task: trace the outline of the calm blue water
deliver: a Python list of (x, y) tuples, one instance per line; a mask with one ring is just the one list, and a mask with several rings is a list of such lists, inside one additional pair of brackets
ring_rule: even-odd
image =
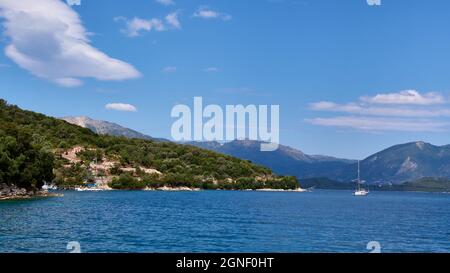
[(69, 241), (80, 241), (82, 252), (367, 252), (366, 246), (369, 241), (379, 241), (383, 252), (450, 252), (450, 194), (375, 192), (365, 198), (353, 197), (349, 191), (317, 191), (309, 193), (281, 193), (214, 191), (192, 192), (136, 192), (114, 191), (110, 192), (64, 192), (64, 197), (30, 201), (0, 202), (0, 252), (67, 252), (66, 246)]

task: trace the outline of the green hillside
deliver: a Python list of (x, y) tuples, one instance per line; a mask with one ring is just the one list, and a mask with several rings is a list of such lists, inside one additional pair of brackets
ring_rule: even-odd
[[(392, 185), (390, 190), (407, 191), (430, 192), (450, 192), (450, 180), (446, 178), (439, 178), (428, 177), (422, 178), (417, 180), (408, 182), (398, 185)], [(389, 188), (389, 185), (383, 188)]]
[[(107, 171), (114, 179), (109, 183), (113, 188), (127, 189), (136, 189), (151, 186), (181, 186), (207, 188), (248, 189), (268, 188), (291, 189), (299, 187), (295, 177), (277, 177), (267, 168), (255, 165), (247, 161), (191, 146), (165, 142), (109, 136), (96, 134), (87, 129), (70, 124), (64, 121), (33, 112), (23, 110), (0, 99), (0, 183), (19, 184), (23, 187), (41, 187), (44, 181), (53, 182), (60, 186), (71, 187), (91, 181), (104, 175), (99, 172), (93, 173), (91, 167), (94, 161), (97, 165), (104, 161), (116, 163)], [(75, 146), (83, 147), (83, 151), (77, 152), (77, 162), (68, 161), (65, 155)], [(162, 174), (158, 175), (145, 173), (144, 169), (154, 169)], [(128, 173), (127, 168), (135, 170)]]

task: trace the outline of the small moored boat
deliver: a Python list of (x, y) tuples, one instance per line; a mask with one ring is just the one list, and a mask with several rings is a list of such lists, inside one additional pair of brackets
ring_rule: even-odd
[(365, 196), (369, 194), (369, 190), (365, 189), (361, 187), (361, 184), (365, 182), (365, 181), (360, 179), (360, 161), (358, 161), (358, 176), (356, 181), (357, 183), (357, 188), (354, 192), (353, 195), (356, 196)]

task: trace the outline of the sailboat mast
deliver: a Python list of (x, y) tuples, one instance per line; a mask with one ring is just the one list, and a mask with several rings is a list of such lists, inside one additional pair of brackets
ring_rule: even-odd
[(365, 181), (363, 180), (361, 180), (360, 163), (359, 159), (358, 161), (358, 165), (357, 176), (356, 182), (357, 180), (357, 188), (354, 193), (355, 196), (365, 196), (370, 192), (360, 185), (363, 183), (365, 183)]
[(358, 179), (357, 177), (358, 190), (360, 190), (360, 162), (358, 159)]

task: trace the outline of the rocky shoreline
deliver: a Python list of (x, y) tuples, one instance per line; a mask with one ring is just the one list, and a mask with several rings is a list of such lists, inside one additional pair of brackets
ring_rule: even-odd
[(145, 191), (201, 191), (201, 189), (199, 188), (180, 187), (172, 187), (165, 186), (156, 188), (147, 187), (143, 190)]
[[(192, 188), (183, 186), (175, 187), (164, 186), (162, 187), (146, 187), (142, 189), (135, 189), (138, 191), (163, 191), (172, 192), (183, 191), (190, 192), (203, 191), (207, 189), (196, 188)], [(101, 191), (119, 191), (121, 190), (114, 189), (107, 187), (80, 187), (76, 188), (59, 188), (59, 190), (66, 191), (92, 192)], [(228, 190), (231, 191), (246, 191), (269, 192), (308, 192), (308, 190), (300, 188), (294, 189), (276, 189), (265, 188), (261, 189), (257, 189), (253, 190), (254, 189), (238, 190)], [(218, 191), (228, 191), (225, 189), (212, 189)], [(128, 189), (120, 189), (125, 191)]]
[[(164, 186), (162, 187), (155, 188), (147, 187), (141, 190), (146, 191), (196, 191), (202, 191), (205, 189), (198, 188), (182, 187), (184, 186), (178, 187), (172, 187)], [(308, 190), (300, 188), (294, 189), (276, 189), (265, 188), (261, 189), (257, 189), (253, 190), (254, 189), (240, 190), (228, 190), (231, 191), (247, 191), (268, 192), (307, 192)], [(225, 191), (227, 190), (221, 189), (215, 189), (215, 191)]]
[[(38, 198), (55, 197), (59, 197), (63, 195), (61, 194), (50, 193), (46, 190), (28, 190), (24, 188), (20, 188), (14, 185), (0, 184), (0, 201), (11, 200), (22, 200)], [(173, 187), (163, 186), (165, 187), (152, 188), (148, 187), (141, 190), (145, 191), (203, 191), (199, 188), (179, 187)], [(270, 192), (305, 192), (306, 190), (299, 188), (294, 190), (272, 189), (261, 189), (253, 190), (251, 191)], [(108, 188), (67, 188), (65, 189), (59, 189), (62, 190), (91, 191), (109, 191), (114, 189)]]
[(20, 188), (14, 185), (8, 185), (4, 183), (0, 184), (0, 201), (11, 200), (24, 200), (38, 198), (53, 197), (57, 197), (62, 195), (59, 194), (55, 194), (47, 192), (49, 191), (35, 189), (31, 190), (28, 190), (24, 188)]
[(268, 188), (264, 189), (258, 189), (254, 191), (269, 192), (307, 192), (308, 190), (300, 188), (294, 189), (286, 189), (288, 190), (282, 189), (273, 189)]

